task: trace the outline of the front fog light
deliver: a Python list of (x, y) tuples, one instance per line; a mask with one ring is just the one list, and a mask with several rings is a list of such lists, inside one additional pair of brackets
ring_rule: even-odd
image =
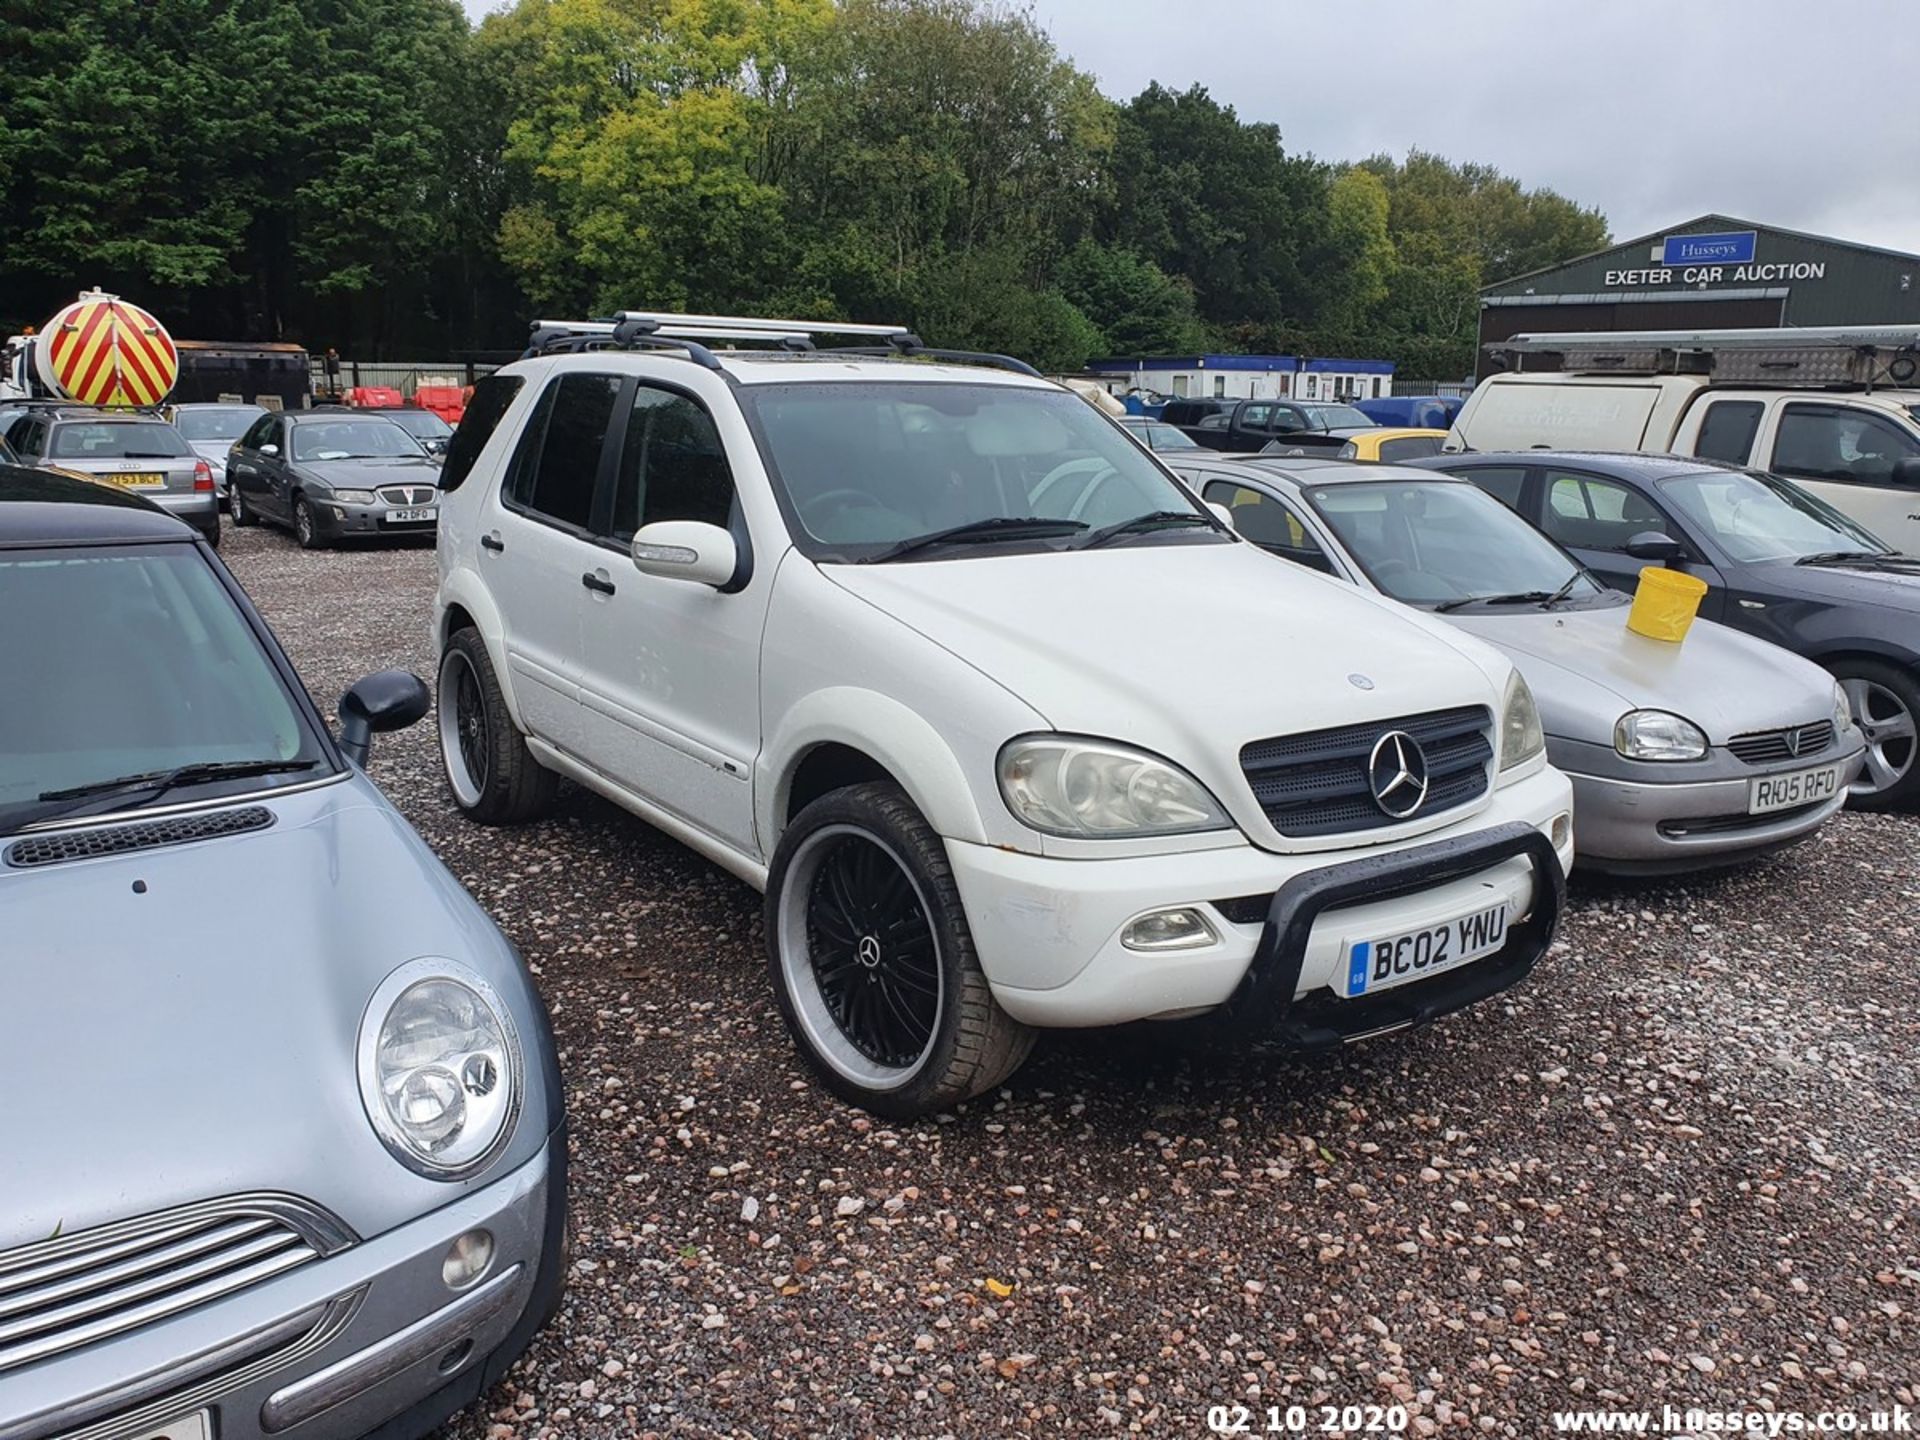
[(431, 958), (408, 962), (386, 977), (370, 1002), (360, 1029), (358, 1068), (362, 1100), (374, 1129), (392, 1154), (411, 1169), (430, 1178), (452, 1180), (476, 1173), (493, 1159), (510, 1136), (521, 1100), (521, 1052), (507, 1010), (485, 980), (448, 960)]
[(1136, 951), (1163, 951), (1198, 948), (1217, 943), (1218, 935), (1204, 915), (1193, 908), (1182, 907), (1151, 912), (1135, 918), (1123, 930), (1121, 940), (1124, 947)]
[(450, 1246), (443, 1261), (443, 1281), (451, 1290), (463, 1290), (484, 1276), (492, 1262), (495, 1247), (492, 1235), (486, 1229), (476, 1229), (460, 1235)]

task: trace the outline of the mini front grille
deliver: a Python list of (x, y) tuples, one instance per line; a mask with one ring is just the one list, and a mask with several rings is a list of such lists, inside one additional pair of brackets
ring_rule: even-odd
[(1734, 736), (1727, 746), (1738, 758), (1749, 764), (1763, 764), (1815, 756), (1829, 747), (1834, 739), (1832, 722), (1824, 720), (1799, 726)]
[(263, 829), (274, 824), (273, 813), (264, 807), (252, 806), (100, 828), (51, 832), (15, 842), (5, 852), (6, 863), (13, 868), (29, 868), (180, 844)]
[[(1313, 837), (1379, 828), (1453, 809), (1485, 794), (1493, 751), (1490, 715), (1486, 707), (1471, 706), (1256, 741), (1242, 747), (1242, 768), (1261, 808), (1279, 833), (1292, 837)], [(1366, 768), (1379, 737), (1397, 729), (1417, 741), (1425, 756), (1429, 786), (1426, 797), (1413, 816), (1397, 817), (1387, 814), (1374, 800)]]
[(290, 1197), (259, 1196), (196, 1205), (36, 1243), (0, 1255), (0, 1373), (146, 1326), (214, 1301), (346, 1247), (354, 1238), (335, 1217)]

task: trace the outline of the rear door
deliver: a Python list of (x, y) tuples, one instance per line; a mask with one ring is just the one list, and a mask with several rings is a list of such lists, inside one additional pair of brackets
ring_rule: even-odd
[[(596, 527), (600, 540), (595, 572), (604, 583), (583, 604), (580, 689), (585, 757), (591, 766), (743, 853), (756, 854), (751, 767), (760, 747), (759, 653), (774, 573), (771, 565), (755, 567), (725, 446), (714, 417), (695, 394), (659, 380), (637, 380), (619, 398), (623, 429), (609, 512)], [(731, 531), (745, 561), (737, 590), (642, 574), (632, 563), (629, 550), (636, 530), (661, 521), (698, 521)]]
[(1907, 473), (1920, 468), (1920, 441), (1911, 428), (1881, 410), (1838, 401), (1781, 399), (1774, 402), (1772, 423), (1761, 441), (1767, 470), (1791, 478), (1901, 552), (1920, 553), (1920, 485)]
[(1538, 510), (1527, 517), (1613, 588), (1631, 594), (1637, 589), (1640, 572), (1652, 563), (1627, 554), (1625, 547), (1634, 536), (1651, 532), (1662, 533), (1688, 546), (1689, 556), (1677, 567), (1699, 578), (1710, 587), (1699, 613), (1717, 620), (1725, 609), (1725, 578), (1690, 533), (1666, 508), (1640, 489), (1613, 478), (1567, 467), (1541, 466), (1535, 468), (1531, 502)]
[(259, 514), (276, 514), (271, 505), (260, 447), (268, 442), (274, 428), (276, 417), (269, 413), (261, 415), (244, 433), (229, 451), (227, 459), (228, 490), (241, 492), (243, 506)]
[(616, 408), (624, 383), (619, 375), (569, 370), (551, 378), (536, 403), (482, 516), (479, 564), (500, 615), (510, 680), (522, 723), (530, 735), (577, 759), (585, 760), (589, 750), (579, 698), (581, 617), (596, 587), (613, 583), (605, 578), (607, 557), (594, 538), (595, 512), (617, 443)]

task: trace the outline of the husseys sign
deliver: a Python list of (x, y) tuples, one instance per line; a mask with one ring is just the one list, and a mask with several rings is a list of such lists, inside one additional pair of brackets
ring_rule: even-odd
[(1757, 236), (1755, 231), (1667, 236), (1658, 252), (1659, 264), (1648, 268), (1622, 269), (1605, 271), (1604, 285), (1614, 288), (1674, 285), (1752, 284), (1790, 280), (1823, 280), (1826, 262), (1759, 262), (1755, 260)]

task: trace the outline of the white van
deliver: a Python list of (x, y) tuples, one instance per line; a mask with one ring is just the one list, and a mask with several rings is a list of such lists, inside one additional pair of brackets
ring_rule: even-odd
[(1670, 452), (1749, 466), (1790, 477), (1900, 550), (1920, 551), (1920, 388), (1907, 388), (1920, 370), (1920, 328), (1880, 327), (1862, 330), (1829, 329), (1524, 335), (1494, 348), (1496, 361), (1559, 364), (1561, 369), (1496, 373), (1477, 387), (1462, 409), (1444, 447), (1449, 452), (1529, 449)]

